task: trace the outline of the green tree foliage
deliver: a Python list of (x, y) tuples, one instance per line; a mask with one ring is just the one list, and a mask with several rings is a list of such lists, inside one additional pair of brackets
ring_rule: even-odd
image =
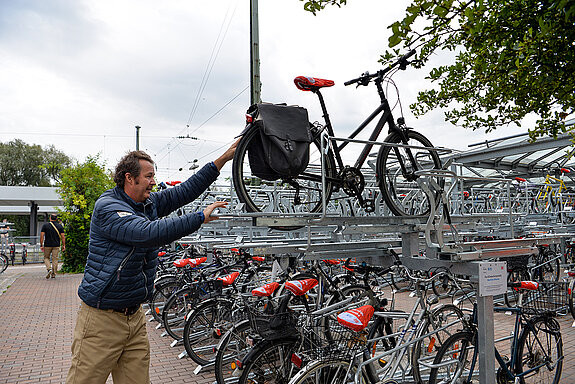
[[(412, 48), (417, 49), (420, 66), (426, 63), (433, 54), (442, 50), (453, 51), (456, 57), (453, 63), (432, 69), (428, 78), (438, 87), (420, 92), (417, 103), (410, 107), (418, 116), (438, 107), (448, 109), (445, 115), (448, 122), (469, 128), (490, 131), (500, 126), (512, 123), (519, 125), (526, 116), (535, 114), (538, 120), (535, 128), (531, 130), (532, 138), (545, 135), (555, 136), (568, 130), (564, 123), (565, 117), (573, 113), (575, 105), (575, 10), (575, 2), (568, 0), (412, 0), (403, 19), (390, 25), (389, 50), (382, 55), (382, 62), (387, 62), (402, 52)], [(306, 1), (306, 8), (314, 13), (335, 0)]]
[(64, 211), (60, 215), (65, 224), (66, 242), (66, 249), (62, 256), (63, 265), (62, 270), (66, 272), (75, 273), (83, 272), (88, 252), (88, 242), (91, 217), (95, 202), (104, 191), (114, 186), (111, 176), (99, 162), (99, 157), (88, 157), (84, 163), (78, 164), (61, 171), (61, 181), (59, 189), (59, 193), (63, 201)]
[(44, 148), (38, 145), (28, 145), (18, 138), (7, 143), (0, 143), (0, 185), (9, 186), (50, 186), (56, 184), (59, 180), (59, 175), (61, 170), (71, 165), (71, 159), (52, 145)]

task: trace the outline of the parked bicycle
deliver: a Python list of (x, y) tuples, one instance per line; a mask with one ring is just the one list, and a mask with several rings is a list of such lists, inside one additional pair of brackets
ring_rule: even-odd
[[(378, 185), (384, 200), (392, 213), (399, 216), (428, 214), (430, 210), (429, 198), (417, 182), (420, 177), (418, 171), (441, 168), (440, 156), (426, 137), (406, 126), (404, 118), (395, 119), (384, 89), (384, 83), (391, 83), (390, 77), (399, 70), (405, 70), (410, 63), (409, 58), (416, 53), (412, 50), (388, 67), (373, 74), (366, 73), (343, 84), (348, 85), (366, 86), (374, 82), (380, 99), (380, 104), (366, 120), (340, 144), (330, 140), (323, 140), (324, 154), (320, 153), (321, 141), (325, 136), (336, 137), (320, 89), (333, 86), (334, 81), (302, 76), (295, 77), (296, 87), (303, 91), (310, 91), (318, 96), (325, 123), (310, 124), (313, 145), (310, 146), (310, 160), (306, 170), (294, 177), (282, 177), (274, 181), (267, 181), (254, 175), (250, 166), (250, 150), (261, 137), (260, 124), (255, 124), (258, 118), (257, 108), (252, 108), (246, 117), (247, 124), (235, 153), (232, 172), (234, 185), (240, 200), (244, 203), (248, 212), (295, 212), (299, 213), (318, 212), (323, 208), (323, 198), (327, 203), (334, 192), (339, 191), (357, 200), (364, 212), (374, 212), (376, 196), (372, 193), (363, 194), (366, 189), (366, 177), (362, 168), (386, 124), (389, 132), (378, 152), (375, 170)], [(343, 150), (371, 123), (378, 119), (368, 141), (360, 141), (364, 146), (352, 167), (344, 164)]]
[[(509, 358), (495, 347), (496, 362), (498, 366), (497, 375), (497, 383), (551, 383), (556, 384), (560, 382), (563, 360), (562, 338), (559, 324), (555, 319), (555, 306), (560, 302), (565, 303), (565, 296), (563, 291), (555, 289), (556, 283), (522, 282), (508, 282), (508, 286), (521, 291), (518, 304), (515, 308), (494, 308), (498, 312), (511, 312), (516, 316)], [(429, 384), (442, 383), (470, 383), (479, 381), (478, 348), (477, 305), (474, 304), (472, 320), (466, 329), (451, 336), (440, 349), (430, 367)], [(527, 290), (533, 291), (526, 295)]]

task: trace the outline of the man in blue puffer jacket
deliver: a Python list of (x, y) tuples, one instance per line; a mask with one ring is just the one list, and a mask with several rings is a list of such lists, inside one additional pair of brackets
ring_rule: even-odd
[(117, 165), (114, 178), (116, 187), (103, 193), (95, 204), (90, 227), (89, 251), (84, 276), (78, 291), (82, 304), (79, 311), (72, 346), (72, 364), (67, 377), (67, 383), (105, 383), (111, 372), (114, 383), (149, 383), (149, 369), (150, 353), (144, 314), (141, 305), (151, 297), (157, 261), (157, 248), (198, 230), (201, 224), (217, 219), (210, 216), (214, 209), (226, 206), (227, 202), (217, 202), (210, 205), (202, 212), (192, 213), (176, 217), (164, 217), (198, 197), (216, 180), (223, 165), (233, 157), (237, 141), (223, 155), (177, 186), (160, 192), (151, 192), (156, 183), (153, 160), (143, 151), (134, 151), (127, 154)]

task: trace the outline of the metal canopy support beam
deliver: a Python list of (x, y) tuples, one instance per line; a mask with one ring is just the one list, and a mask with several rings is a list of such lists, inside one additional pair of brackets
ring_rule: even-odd
[(559, 147), (551, 151), (528, 163), (528, 168), (530, 169), (534, 169), (537, 164), (538, 163), (542, 160), (564, 149), (566, 147), (564, 146), (560, 147)]
[(546, 138), (540, 139), (533, 143), (526, 141), (524, 142), (498, 146), (490, 148), (484, 148), (477, 150), (452, 155), (451, 157), (458, 162), (466, 164), (471, 163), (479, 163), (483, 162), (493, 164), (492, 160), (496, 158), (523, 154), (527, 152), (533, 152), (550, 149), (554, 149), (558, 147), (566, 147), (572, 145), (571, 139), (572, 139), (571, 135), (562, 135), (556, 139), (550, 138)]

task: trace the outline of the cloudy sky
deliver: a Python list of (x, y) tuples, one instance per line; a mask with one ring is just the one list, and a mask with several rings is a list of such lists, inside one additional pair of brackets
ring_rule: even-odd
[[(150, 153), (157, 163), (159, 181), (183, 179), (190, 175), (189, 167), (196, 158), (200, 165), (217, 157), (243, 128), (245, 111), (249, 105), (249, 0), (218, 0), (214, 1), (184, 0), (16, 0), (0, 2), (0, 141), (5, 142), (18, 138), (30, 144), (53, 145), (81, 162), (89, 155), (99, 154), (110, 169), (127, 150), (135, 149), (135, 125), (140, 126), (140, 148)], [(293, 78), (301, 74), (335, 80), (336, 86), (325, 91), (324, 95), (337, 135), (345, 136), (378, 105), (377, 95), (373, 87), (344, 87), (342, 82), (356, 77), (366, 70), (373, 72), (380, 68), (379, 55), (384, 52), (390, 32), (386, 27), (401, 16), (408, 1), (350, 0), (346, 7), (328, 9), (314, 17), (303, 10), (303, 2), (296, 0), (260, 0), (259, 8), (262, 97), (264, 101), (297, 104), (309, 108), (311, 120), (321, 120), (315, 95), (295, 89)], [(425, 84), (426, 69), (408, 70), (393, 77), (400, 91), (401, 103), (408, 124), (429, 137), (435, 145), (464, 150), (468, 144), (523, 132), (515, 128), (502, 129), (490, 135), (449, 126), (438, 111), (415, 120), (407, 108)], [(435, 63), (445, 63), (452, 59), (446, 54), (435, 57)], [(396, 100), (395, 91), (389, 97)]]

